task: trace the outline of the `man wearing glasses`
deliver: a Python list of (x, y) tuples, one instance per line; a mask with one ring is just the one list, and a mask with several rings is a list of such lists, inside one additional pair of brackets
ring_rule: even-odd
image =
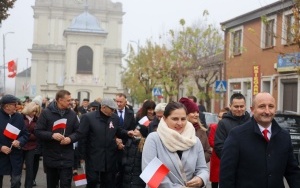
[(29, 135), (28, 131), (26, 129), (22, 114), (16, 113), (16, 109), (17, 103), (19, 99), (12, 95), (7, 94), (3, 96), (0, 101), (1, 108), (0, 109), (0, 170), (0, 187), (2, 187), (3, 181), (3, 175), (11, 175), (11, 188), (20, 188), (21, 184), (21, 176), (23, 161), (23, 156), (21, 148), (25, 145), (28, 139)]

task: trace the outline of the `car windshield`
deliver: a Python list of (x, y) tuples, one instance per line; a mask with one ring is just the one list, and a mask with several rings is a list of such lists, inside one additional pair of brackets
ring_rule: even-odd
[(289, 114), (276, 114), (274, 118), (279, 125), (284, 129), (287, 130), (290, 134), (292, 142), (294, 148), (294, 152), (295, 154), (299, 152), (300, 144), (300, 117), (299, 115)]
[(214, 123), (217, 123), (218, 121), (218, 119), (217, 114), (205, 112), (203, 112), (205, 115), (206, 124), (209, 126)]

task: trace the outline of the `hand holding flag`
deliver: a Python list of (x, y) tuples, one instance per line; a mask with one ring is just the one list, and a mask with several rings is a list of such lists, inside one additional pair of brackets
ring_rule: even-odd
[(150, 188), (157, 188), (165, 177), (169, 172), (170, 171), (156, 156), (146, 167), (141, 174), (140, 177)]

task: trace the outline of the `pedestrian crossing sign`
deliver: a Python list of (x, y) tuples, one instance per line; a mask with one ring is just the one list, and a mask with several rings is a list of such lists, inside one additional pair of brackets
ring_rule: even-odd
[(157, 87), (156, 87), (154, 88), (153, 89), (153, 95), (156, 96), (162, 96), (162, 89)]
[(220, 92), (221, 93), (222, 92), (226, 92), (227, 90), (227, 85), (226, 81), (220, 80), (221, 81), (216, 81), (216, 86), (215, 90), (216, 92)]

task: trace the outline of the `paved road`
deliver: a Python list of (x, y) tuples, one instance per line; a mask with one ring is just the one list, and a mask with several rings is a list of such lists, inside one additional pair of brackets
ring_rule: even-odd
[[(37, 186), (33, 187), (36, 188), (47, 188), (46, 183), (46, 176), (43, 170), (43, 163), (44, 162), (40, 161), (39, 170), (37, 175), (36, 182)], [(10, 177), (8, 176), (4, 176), (3, 187), (4, 188), (9, 188), (10, 186)], [(22, 179), (21, 183), (22, 183), (21, 187), (24, 187), (25, 171), (26, 170), (23, 170)], [(74, 184), (74, 182), (72, 182), (72, 188), (83, 188), (86, 186), (80, 186), (76, 187)]]
[[(43, 171), (43, 165), (41, 160), (40, 163), (39, 170), (38, 172), (36, 181), (37, 185), (35, 188), (47, 188), (46, 183), (46, 177), (44, 172)], [(4, 188), (9, 188), (10, 186), (10, 177), (8, 176), (4, 176), (3, 187)], [(22, 182), (22, 187), (24, 186), (24, 182), (25, 172), (23, 169)], [(76, 187), (72, 181), (72, 188), (83, 188), (86, 186), (82, 186)], [(210, 181), (206, 187), (207, 188), (211, 188), (211, 186)], [(289, 188), (289, 187), (285, 182), (285, 188)], [(209, 167), (209, 164), (208, 165)]]

